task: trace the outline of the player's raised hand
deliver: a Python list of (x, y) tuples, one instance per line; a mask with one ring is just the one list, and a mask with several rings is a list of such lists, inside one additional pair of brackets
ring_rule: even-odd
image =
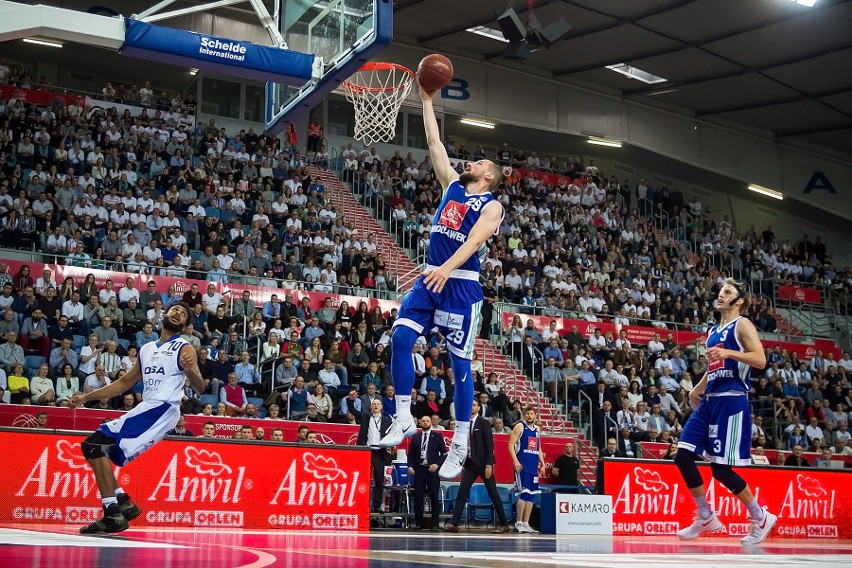
[(432, 93), (427, 92), (420, 83), (419, 76), (415, 74), (415, 82), (418, 88), (419, 93), (422, 101), (432, 101), (440, 91), (439, 90)]
[(83, 396), (85, 395), (79, 394), (75, 394), (70, 398), (69, 403), (70, 408), (76, 408), (82, 406), (84, 403)]
[(450, 275), (451, 271), (442, 267), (438, 267), (430, 271), (424, 273), (425, 278), (424, 278), (423, 282), (427, 289), (428, 290), (435, 293), (440, 293), (443, 289)]

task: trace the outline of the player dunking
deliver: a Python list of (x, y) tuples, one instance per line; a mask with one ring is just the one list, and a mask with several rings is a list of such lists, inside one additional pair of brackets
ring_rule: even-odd
[(118, 485), (109, 461), (120, 467), (125, 465), (165, 437), (167, 432), (175, 427), (180, 416), (180, 403), (186, 377), (196, 392), (204, 392), (204, 381), (199, 371), (196, 350), (180, 336), (190, 319), (191, 308), (183, 302), (176, 302), (170, 306), (161, 323), (162, 329), (159, 341), (146, 344), (140, 350), (137, 362), (123, 377), (104, 387), (89, 393), (72, 397), (72, 406), (79, 406), (90, 400), (109, 399), (127, 391), (141, 379), (144, 385), (143, 402), (122, 417), (102, 425), (81, 443), (82, 453), (92, 468), (101, 495), (104, 512), (103, 518), (80, 529), (83, 534), (119, 532), (128, 529), (128, 521), (137, 517), (142, 511)]
[(396, 395), (397, 416), (392, 428), (380, 442), (383, 447), (395, 446), (417, 431), (410, 412), (410, 400), (415, 378), (411, 352), (416, 340), (435, 326), (445, 335), (455, 380), (454, 406), (457, 424), (450, 450), (438, 474), (447, 480), (460, 474), (468, 452), (470, 419), (474, 389), (471, 373), (471, 360), (480, 321), (483, 292), (479, 283), (480, 255), (485, 253), (485, 242), (497, 232), (503, 216), (503, 207), (491, 193), (502, 181), (501, 169), (490, 160), (481, 160), (468, 164), (460, 177), (452, 168), (446, 150), (441, 141), (433, 108), (434, 93), (428, 94), (418, 81), (428, 145), (437, 177), (444, 191), (433, 221), (428, 249), (427, 268), (404, 299), (393, 327), (391, 369)]
[(740, 540), (745, 545), (755, 545), (765, 540), (778, 519), (765, 508), (761, 508), (744, 479), (733, 471), (732, 467), (750, 464), (751, 430), (751, 416), (747, 395), (751, 387), (750, 372), (752, 367), (762, 369), (765, 365), (765, 355), (754, 324), (740, 314), (749, 306), (749, 295), (745, 286), (728, 278), (718, 294), (717, 310), (722, 314), (718, 324), (709, 330), (706, 343), (707, 349), (708, 369), (704, 376), (689, 394), (690, 402), (696, 409), (685, 425), (674, 460), (697, 505), (697, 511), (694, 523), (678, 532), (680, 538), (686, 540), (695, 539), (705, 532), (713, 532), (722, 529), (723, 525), (706, 500), (705, 488), (696, 463), (699, 454), (711, 462), (712, 475), (744, 504), (748, 511), (751, 526), (749, 534)]

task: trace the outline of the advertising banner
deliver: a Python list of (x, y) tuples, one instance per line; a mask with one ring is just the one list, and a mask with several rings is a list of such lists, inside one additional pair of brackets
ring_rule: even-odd
[(779, 299), (795, 302), (817, 304), (822, 304), (822, 299), (821, 290), (791, 285), (780, 285), (778, 288)]
[(241, 41), (155, 25), (127, 18), (125, 41), (118, 53), (142, 59), (159, 60), (166, 55), (170, 64), (186, 66), (246, 79), (300, 85), (311, 79), (315, 55)]
[(613, 535), (613, 520), (612, 497), (608, 495), (590, 495), (555, 493), (544, 493), (541, 497), (541, 532), (546, 534), (569, 535)]
[[(296, 442), (299, 425), (306, 424), (316, 433), (319, 443), (352, 446), (357, 444), (358, 426), (332, 423), (316, 423), (282, 420), (231, 418), (197, 415), (187, 415), (186, 420), (186, 429), (196, 437), (203, 432), (203, 424), (209, 421), (215, 423), (215, 438), (228, 439), (245, 424), (255, 430), (261, 427), (264, 431), (263, 440), (270, 440), (272, 428), (282, 428), (284, 442)], [(0, 427), (36, 428), (36, 413), (45, 412), (48, 418), (47, 428), (64, 430), (95, 431), (104, 420), (115, 420), (122, 412), (91, 409), (78, 409), (2, 404), (0, 408)], [(495, 479), (499, 483), (514, 483), (514, 473), (508, 450), (508, 434), (494, 434), (496, 464), (494, 468)], [(543, 436), (541, 446), (545, 456), (545, 468), (540, 477), (542, 483), (549, 483), (552, 464), (563, 451), (566, 442), (573, 441), (572, 437), (556, 436)], [(443, 431), (445, 446), (449, 449), (452, 436), (451, 432)], [(407, 439), (397, 448), (408, 449)]]
[[(201, 444), (191, 440), (164, 440), (126, 466), (115, 470), (119, 483), (142, 509), (144, 514), (133, 525), (157, 527), (222, 527), (260, 529), (361, 531), (369, 529), (370, 457), (366, 449), (264, 444), (247, 442)], [(5, 498), (0, 501), (0, 519), (4, 522), (29, 522), (68, 524), (86, 524), (100, 517), (101, 507), (93, 473), (79, 450), (83, 436), (1, 431), (0, 442), (3, 447), (16, 449), (0, 458), (4, 472)]]
[(47, 106), (57, 99), (61, 99), (63, 106), (70, 106), (76, 102), (78, 105), (83, 106), (85, 98), (74, 95), (61, 94), (50, 91), (46, 91), (26, 88), (7, 84), (0, 84), (0, 98), (8, 100), (19, 100), (26, 105), (34, 103), (40, 106)]
[[(587, 338), (592, 335), (596, 328), (600, 328), (603, 335), (609, 331), (617, 338), (621, 329), (627, 330), (627, 339), (632, 343), (634, 348), (645, 346), (652, 340), (655, 333), (660, 333), (661, 339), (665, 340), (668, 334), (672, 334), (674, 341), (682, 346), (689, 346), (699, 339), (703, 344), (707, 334), (683, 330), (662, 329), (650, 327), (614, 324), (606, 321), (591, 322), (583, 320), (576, 320), (565, 318), (502, 312), (501, 317), (501, 323), (504, 333), (510, 328), (514, 316), (519, 315), (525, 327), (528, 320), (532, 320), (538, 330), (547, 329), (551, 321), (555, 321), (557, 329), (562, 336), (570, 332), (573, 326), (577, 326), (579, 333)], [(763, 341), (764, 347), (773, 347), (777, 345), (791, 354), (795, 351), (800, 359), (809, 359), (815, 357), (817, 349), (823, 350), (823, 354), (834, 353), (837, 360), (841, 357), (841, 350), (835, 342), (829, 340), (815, 338), (812, 343), (798, 343), (770, 340)]]
[[(778, 522), (771, 536), (785, 538), (834, 538), (847, 539), (852, 537), (852, 496), (847, 489), (852, 477), (842, 471), (753, 466), (734, 469), (746, 480), (759, 503), (778, 516)], [(604, 491), (613, 498), (613, 535), (672, 535), (692, 522), (696, 507), (673, 462), (665, 462), (607, 459), (604, 463)], [(699, 470), (705, 483), (707, 500), (724, 525), (723, 534), (741, 537), (750, 531), (745, 506), (723, 486), (712, 479), (709, 465), (700, 465)]]

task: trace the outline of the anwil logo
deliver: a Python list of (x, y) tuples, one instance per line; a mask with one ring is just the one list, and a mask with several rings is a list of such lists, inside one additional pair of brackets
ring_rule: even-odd
[(184, 448), (184, 464), (193, 471), (187, 476), (178, 477), (178, 467), (179, 455), (175, 453), (148, 499), (150, 501), (157, 501), (162, 490), (165, 494), (164, 501), (171, 502), (202, 503), (239, 503), (246, 468), (242, 466), (237, 468), (236, 478), (234, 477), (232, 468), (225, 463), (217, 452), (210, 451), (192, 446)]
[(626, 476), (613, 505), (615, 511), (627, 514), (650, 514), (675, 515), (677, 506), (679, 485), (676, 483), (670, 488), (668, 483), (663, 480), (658, 472), (638, 466), (634, 468), (633, 475)]
[[(293, 459), (288, 467), (274, 496), (270, 502), (271, 505), (278, 505), (279, 498), (287, 505), (330, 506), (345, 507), (352, 507), (355, 503), (354, 498), (359, 485), (359, 472), (354, 472), (349, 480), (347, 473), (341, 470), (333, 457), (327, 457), (306, 452), (302, 457), (302, 467), (298, 469), (297, 464), (298, 459)], [(300, 470), (311, 476), (306, 480), (301, 480)]]
[(793, 519), (804, 518), (818, 519), (822, 521), (835, 518), (835, 490), (827, 491), (823, 488), (817, 479), (804, 474), (798, 474), (795, 481), (790, 481), (780, 510), (779, 517), (785, 517)]
[[(15, 496), (77, 498), (82, 499), (98, 494), (93, 472), (83, 458), (78, 445), (63, 439), (56, 442), (55, 446), (57, 463), (49, 463), (50, 446), (45, 448), (18, 490)], [(35, 492), (27, 492), (31, 486), (35, 488)]]

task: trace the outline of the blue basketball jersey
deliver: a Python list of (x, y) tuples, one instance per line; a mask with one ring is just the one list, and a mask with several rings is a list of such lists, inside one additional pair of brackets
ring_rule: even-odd
[[(479, 218), (484, 207), (496, 198), (489, 192), (478, 194), (467, 194), (465, 187), (456, 179), (446, 190), (435, 214), (432, 226), (427, 261), (429, 265), (440, 266), (453, 256), (460, 246), (466, 242), (471, 230)], [(457, 268), (480, 273), (480, 262), (487, 251), (484, 244), (477, 253)]]
[[(751, 367), (730, 358), (708, 364), (708, 380), (705, 393), (715, 393), (735, 391), (747, 392), (751, 389), (750, 375)], [(709, 330), (706, 344), (707, 348), (718, 346), (731, 350), (742, 352), (746, 350), (740, 344), (736, 336), (737, 323), (743, 318), (741, 316), (723, 326), (718, 325), (713, 327)]]
[(536, 426), (530, 427), (522, 420), (522, 432), (515, 445), (515, 451), (523, 472), (532, 473), (537, 473), (539, 460), (540, 446), (539, 432)]

